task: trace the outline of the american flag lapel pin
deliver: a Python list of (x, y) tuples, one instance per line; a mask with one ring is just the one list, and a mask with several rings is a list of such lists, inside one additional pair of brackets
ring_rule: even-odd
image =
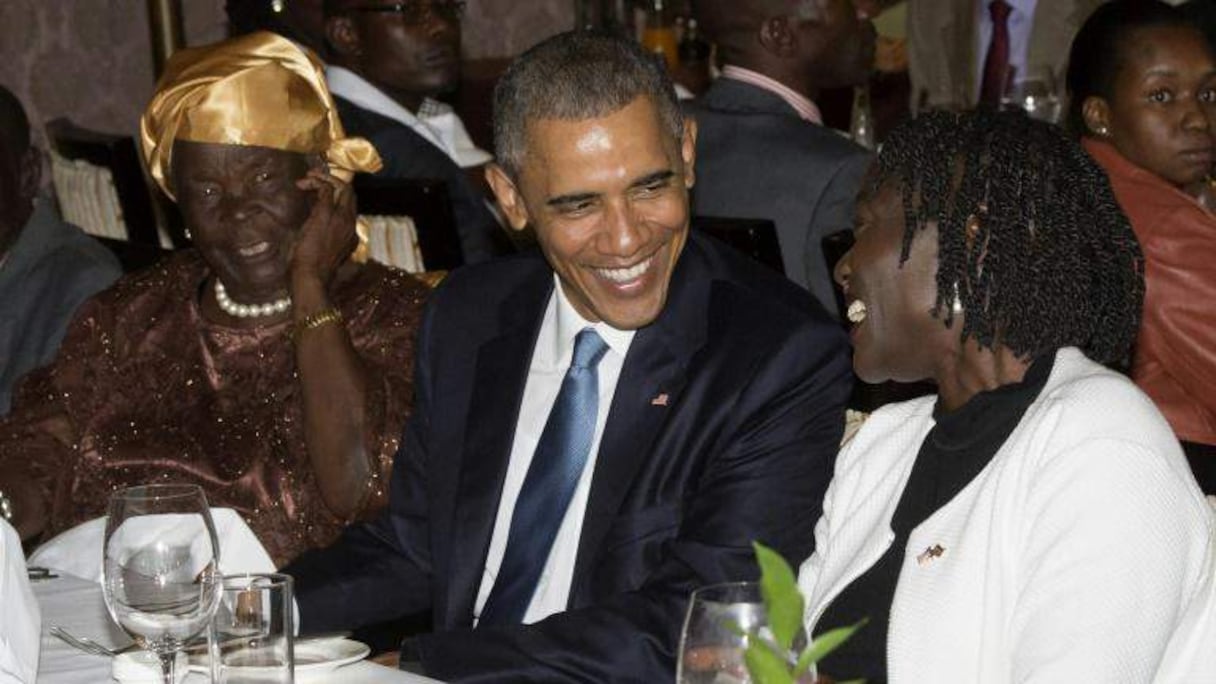
[(945, 549), (939, 543), (927, 548), (927, 549), (917, 556), (917, 561), (918, 565), (924, 565), (935, 559), (944, 555)]
[(669, 397), (668, 393), (662, 393), (654, 397), (650, 402), (652, 406), (668, 406), (669, 401)]

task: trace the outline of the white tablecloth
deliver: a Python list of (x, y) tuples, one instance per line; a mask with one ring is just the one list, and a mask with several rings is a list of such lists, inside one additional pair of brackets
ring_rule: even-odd
[[(33, 589), (42, 613), (41, 652), (37, 682), (41, 684), (102, 684), (115, 682), (110, 676), (111, 659), (83, 654), (50, 635), (50, 626), (58, 625), (79, 636), (87, 636), (109, 646), (128, 643), (130, 639), (111, 621), (105, 607), (100, 584), (68, 575), (59, 578), (34, 582)], [(435, 680), (389, 668), (368, 661), (364, 661), (340, 668), (324, 678), (335, 684), (433, 684)], [(206, 684), (208, 677), (193, 673), (186, 678), (186, 684)]]
[(32, 593), (19, 537), (16, 531), (4, 518), (0, 516), (0, 684), (18, 684), (29, 681), (34, 675), (39, 656), (40, 630), (41, 618), (38, 604)]

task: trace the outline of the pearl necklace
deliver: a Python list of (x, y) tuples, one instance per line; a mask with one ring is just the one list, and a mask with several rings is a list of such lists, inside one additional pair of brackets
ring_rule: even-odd
[(214, 288), (217, 303), (224, 312), (231, 316), (239, 318), (252, 318), (269, 316), (287, 311), (291, 306), (292, 302), (290, 297), (284, 297), (273, 302), (246, 305), (235, 302), (229, 297), (224, 286), (220, 280), (216, 279)]

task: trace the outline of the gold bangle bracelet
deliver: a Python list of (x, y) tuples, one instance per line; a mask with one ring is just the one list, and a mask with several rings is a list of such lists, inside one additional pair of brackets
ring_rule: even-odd
[(344, 322), (344, 318), (338, 309), (330, 307), (308, 316), (297, 323), (293, 329), (292, 337), (297, 340), (306, 332), (326, 325)]

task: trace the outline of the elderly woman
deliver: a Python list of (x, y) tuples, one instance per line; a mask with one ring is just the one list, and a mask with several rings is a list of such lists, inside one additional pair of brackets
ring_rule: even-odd
[[(906, 122), (889, 137), (859, 198), (855, 245), (840, 261), (835, 276), (846, 292), (856, 372), (865, 382), (934, 380), (939, 394), (877, 410), (841, 452), (816, 532), (816, 552), (801, 568), (799, 583), (808, 596), (808, 628), (816, 633), (868, 617), (871, 622), (820, 667), (833, 676), (897, 682), (1112, 682), (1213, 681), (1213, 650), (1191, 625), (1216, 619), (1213, 517), (1166, 422), (1133, 383), (1100, 364), (1124, 359), (1136, 334), (1142, 294), (1141, 251), (1100, 170), (1062, 131), (1014, 112), (957, 114), (937, 112)], [(1207, 657), (1210, 669), (1195, 671), (1195, 656)]]
[(104, 512), (109, 492), (121, 486), (168, 480), (201, 484), (213, 504), (239, 510), (278, 564), (308, 548), (329, 543), (345, 524), (385, 504), (385, 480), (409, 408), (412, 338), (428, 288), (402, 273), (349, 258), (356, 243), (354, 198), (346, 181), (354, 171), (375, 171), (379, 156), (366, 140), (345, 138), (316, 59), (281, 37), (261, 32), (213, 46), (175, 52), (142, 120), (142, 148), (151, 174), (180, 207), (195, 248), (176, 254), (152, 269), (125, 278), (81, 309), (54, 363), (26, 379), (12, 413), (0, 426), (0, 482), (13, 500), (13, 520), (24, 539), (51, 534)]
[(1216, 114), (1216, 59), (1202, 32), (1174, 7), (1150, 0), (1116, 0), (1098, 9), (1084, 24), (1074, 41), (1068, 75), (1072, 124), (1090, 154), (1108, 174), (1117, 199), (1128, 216), (1143, 249), (1146, 263), (1146, 290), (1143, 320), (1136, 346), (1132, 378), (1156, 403), (1180, 439), (1203, 490), (1216, 494), (1216, 216), (1189, 193), (1203, 187), (1216, 159), (1216, 139), (1212, 119)]

